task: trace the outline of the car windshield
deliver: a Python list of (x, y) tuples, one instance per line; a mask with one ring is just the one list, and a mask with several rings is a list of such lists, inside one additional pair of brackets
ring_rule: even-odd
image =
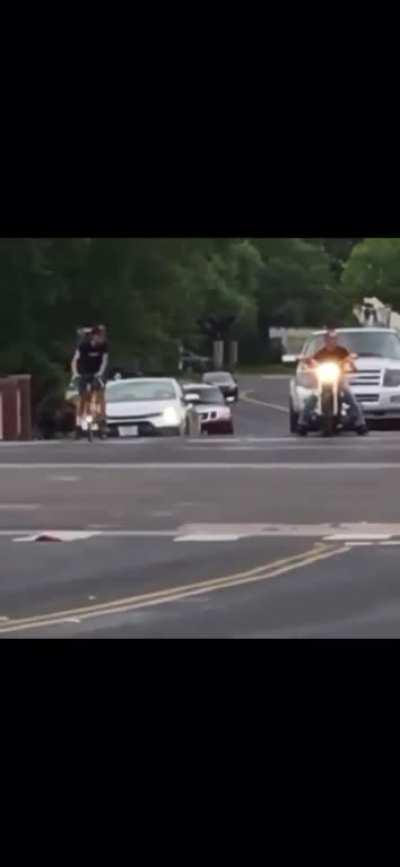
[(207, 382), (214, 383), (218, 383), (222, 384), (231, 385), (233, 382), (232, 376), (229, 373), (218, 372), (214, 373), (206, 374), (205, 381)]
[[(357, 331), (338, 334), (338, 344), (361, 357), (379, 357), (400, 360), (400, 340), (394, 333), (386, 332), (379, 332)], [(323, 335), (318, 335), (306, 344), (303, 354), (308, 357), (312, 356), (324, 347), (324, 339)]]
[(119, 382), (110, 384), (107, 388), (107, 401), (116, 403), (123, 402), (156, 401), (171, 400), (176, 400), (177, 396), (172, 383), (159, 381), (126, 382), (121, 381)]
[(215, 404), (219, 405), (225, 403), (223, 395), (219, 388), (190, 388), (185, 390), (185, 394), (193, 394), (197, 395), (198, 399), (198, 403), (203, 405), (208, 404)]

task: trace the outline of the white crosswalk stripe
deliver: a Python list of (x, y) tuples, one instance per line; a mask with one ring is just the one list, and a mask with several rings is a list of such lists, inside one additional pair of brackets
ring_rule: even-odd
[(138, 538), (147, 539), (158, 538), (178, 542), (239, 542), (243, 540), (267, 538), (318, 539), (325, 542), (343, 542), (356, 545), (379, 544), (395, 546), (400, 544), (400, 524), (345, 523), (337, 525), (327, 524), (267, 524), (233, 523), (225, 524), (200, 523), (196, 524), (184, 524), (176, 528), (147, 530), (118, 528), (110, 529), (92, 529), (58, 530), (38, 529), (34, 530), (22, 529), (0, 530), (0, 539), (11, 539), (16, 542), (39, 542), (44, 535), (49, 541), (80, 542), (92, 540), (134, 539)]

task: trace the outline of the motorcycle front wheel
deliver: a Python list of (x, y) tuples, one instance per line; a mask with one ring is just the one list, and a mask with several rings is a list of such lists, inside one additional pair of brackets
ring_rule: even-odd
[(336, 428), (334, 412), (334, 397), (331, 389), (324, 389), (321, 400), (322, 422), (322, 435), (325, 437), (333, 437)]

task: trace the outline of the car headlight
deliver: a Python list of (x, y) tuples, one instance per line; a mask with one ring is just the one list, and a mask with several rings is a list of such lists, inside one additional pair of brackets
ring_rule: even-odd
[(400, 387), (400, 370), (393, 369), (389, 369), (385, 371), (384, 382), (384, 386), (389, 387)]
[(163, 419), (166, 425), (172, 425), (170, 426), (178, 425), (179, 423), (178, 413), (174, 407), (167, 407), (163, 414)]

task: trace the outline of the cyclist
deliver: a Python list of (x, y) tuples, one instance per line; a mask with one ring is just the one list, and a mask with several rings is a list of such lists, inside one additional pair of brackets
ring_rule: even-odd
[(77, 436), (82, 428), (86, 412), (88, 395), (87, 386), (90, 382), (91, 390), (98, 392), (99, 412), (104, 423), (106, 416), (105, 391), (105, 383), (104, 378), (109, 356), (108, 344), (102, 327), (96, 326), (87, 333), (75, 352), (71, 365), (73, 378), (78, 380), (79, 390), (79, 402), (77, 416)]

